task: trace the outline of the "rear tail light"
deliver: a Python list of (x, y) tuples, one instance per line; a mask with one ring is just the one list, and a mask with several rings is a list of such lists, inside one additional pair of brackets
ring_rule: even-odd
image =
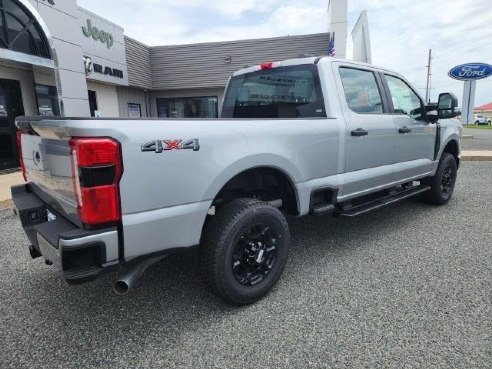
[(74, 138), (70, 140), (72, 174), (79, 215), (83, 224), (90, 227), (121, 221), (121, 213), (119, 191), (119, 183), (123, 170), (121, 156), (120, 143), (110, 138)]
[(19, 160), (21, 168), (24, 181), (28, 182), (27, 181), (27, 176), (23, 158), (22, 147), (22, 133), (21, 131), (17, 131), (16, 135), (16, 139), (18, 152)]

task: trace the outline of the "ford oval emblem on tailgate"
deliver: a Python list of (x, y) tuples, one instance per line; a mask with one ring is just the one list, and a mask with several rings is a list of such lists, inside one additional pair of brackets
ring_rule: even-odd
[(488, 77), (492, 75), (492, 65), (487, 64), (483, 63), (468, 63), (466, 64), (459, 65), (451, 69), (448, 73), (450, 77), (458, 80), (467, 81), (483, 79)]
[(35, 150), (33, 153), (33, 161), (36, 166), (38, 166), (41, 162), (41, 155), (39, 151)]

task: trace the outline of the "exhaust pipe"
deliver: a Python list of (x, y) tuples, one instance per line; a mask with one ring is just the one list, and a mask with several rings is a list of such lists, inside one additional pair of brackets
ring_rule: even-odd
[(157, 257), (149, 258), (142, 261), (124, 270), (120, 275), (113, 285), (113, 289), (117, 294), (122, 295), (126, 294), (136, 283), (138, 280), (150, 266), (161, 260), (167, 256), (159, 256)]

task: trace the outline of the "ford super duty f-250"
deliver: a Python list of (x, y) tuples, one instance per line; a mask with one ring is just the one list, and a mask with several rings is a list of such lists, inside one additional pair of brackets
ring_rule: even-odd
[(234, 304), (250, 304), (267, 293), (279, 278), (286, 264), (290, 237), (285, 215), (301, 216), (327, 214), (352, 217), (417, 194), (433, 204), (443, 205), (451, 198), (460, 162), (460, 138), (462, 127), (456, 118), (457, 100), (451, 93), (440, 94), (438, 103), (426, 104), (409, 82), (397, 73), (370, 65), (326, 57), (311, 57), (263, 64), (239, 70), (231, 76), (224, 97), (221, 119), (111, 119), (20, 117), (17, 122), (22, 169), (27, 183), (12, 188), (15, 210), (30, 241), (29, 250), (33, 258), (42, 256), (48, 264), (55, 264), (69, 283), (76, 284), (94, 279), (104, 273), (118, 271), (120, 275), (114, 286), (116, 292), (125, 293), (147, 267), (167, 254), (196, 246), (205, 282), (218, 296)]

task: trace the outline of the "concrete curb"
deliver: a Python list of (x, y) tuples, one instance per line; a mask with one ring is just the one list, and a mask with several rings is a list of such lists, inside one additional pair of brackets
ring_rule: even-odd
[(481, 162), (485, 162), (492, 161), (492, 156), (463, 156), (463, 154), (461, 158), (463, 162), (464, 161)]
[(492, 161), (492, 151), (488, 151), (479, 150), (475, 151), (463, 151), (461, 154), (461, 159), (464, 161)]

